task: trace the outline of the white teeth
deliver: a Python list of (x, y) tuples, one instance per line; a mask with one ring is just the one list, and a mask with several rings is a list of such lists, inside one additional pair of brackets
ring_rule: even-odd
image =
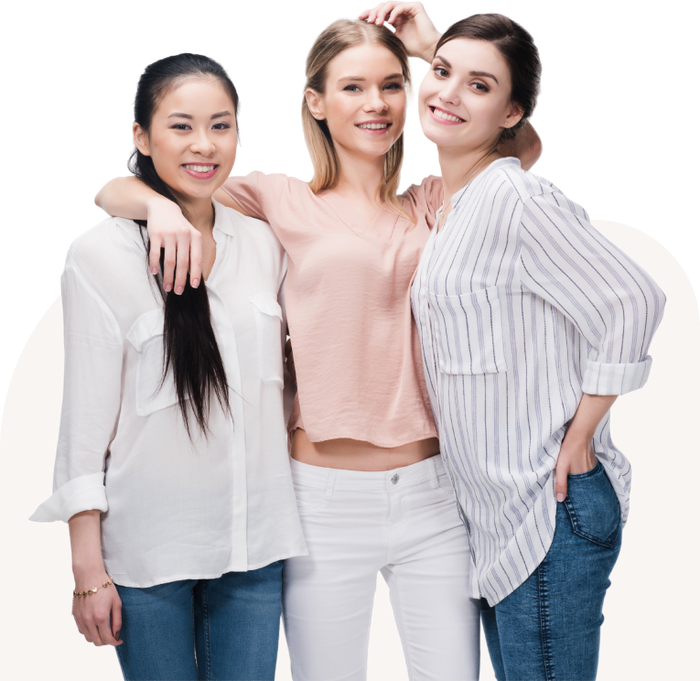
[(365, 129), (377, 130), (382, 129), (386, 129), (389, 124), (387, 123), (367, 123), (365, 124), (358, 124), (358, 127)]
[(196, 172), (203, 173), (209, 172), (215, 168), (215, 165), (209, 165), (205, 166), (199, 165), (186, 164), (185, 167)]
[(464, 122), (459, 118), (449, 114), (434, 107), (433, 113), (437, 116), (446, 120), (456, 122)]

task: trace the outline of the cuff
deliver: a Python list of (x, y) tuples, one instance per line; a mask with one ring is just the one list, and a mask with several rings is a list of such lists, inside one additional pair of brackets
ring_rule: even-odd
[(72, 479), (55, 491), (53, 495), (37, 508), (29, 520), (40, 522), (49, 522), (62, 520), (66, 522), (75, 514), (83, 511), (96, 509), (103, 512), (107, 512), (108, 506), (104, 484), (104, 473), (100, 472)]
[(582, 389), (584, 393), (595, 395), (621, 395), (640, 388), (647, 382), (653, 358), (646, 356), (643, 360), (637, 363), (619, 364), (602, 363), (588, 360), (583, 380)]

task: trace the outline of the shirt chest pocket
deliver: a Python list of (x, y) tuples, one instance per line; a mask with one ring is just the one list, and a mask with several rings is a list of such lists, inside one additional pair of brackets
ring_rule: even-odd
[(445, 374), (464, 375), (499, 373), (507, 370), (504, 346), (504, 337), (501, 319), (501, 308), (497, 286), (470, 293), (451, 295), (431, 295), (432, 317), (437, 344), (439, 369)]
[(164, 319), (162, 310), (153, 310), (142, 315), (136, 320), (127, 334), (127, 338), (137, 352), (137, 360), (135, 376), (136, 406), (136, 411), (139, 416), (145, 417), (156, 411), (178, 404), (177, 395), (171, 368), (163, 380), (164, 357), (163, 340), (163, 327)]
[(259, 373), (261, 380), (266, 383), (273, 383), (284, 384), (283, 371), (283, 360), (282, 309), (275, 297), (268, 293), (259, 293), (248, 297), (253, 307), (256, 328), (257, 338)]

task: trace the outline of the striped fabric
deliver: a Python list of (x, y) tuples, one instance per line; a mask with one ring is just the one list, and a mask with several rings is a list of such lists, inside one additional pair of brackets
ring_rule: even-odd
[[(485, 597), (493, 606), (526, 580), (544, 558), (553, 538), (556, 509), (553, 474), (561, 442), (583, 394), (621, 394), (644, 386), (652, 362), (646, 351), (662, 315), (665, 296), (651, 278), (590, 225), (586, 213), (549, 182), (522, 170), (516, 158), (498, 159), (452, 199), (453, 210), (440, 233), (431, 232), (413, 284), (412, 305), (422, 344), (425, 370), (443, 455), (455, 488), (460, 512), (470, 538), (475, 574), (471, 596)], [(630, 463), (612, 443), (608, 414), (595, 432), (594, 447), (619, 497), (624, 522), (629, 511)]]

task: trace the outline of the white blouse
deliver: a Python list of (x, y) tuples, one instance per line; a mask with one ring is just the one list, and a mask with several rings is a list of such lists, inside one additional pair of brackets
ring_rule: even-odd
[[(585, 210), (565, 197), (554, 185), (521, 169), (517, 159), (503, 158), (495, 162), (451, 199), (453, 208), (440, 232), (431, 232), (412, 289), (412, 304), (421, 340), (425, 370), (443, 455), (457, 493), (459, 508), (469, 536), (475, 568), (471, 596), (484, 596), (492, 606), (514, 591), (539, 565), (552, 543), (557, 505), (554, 472), (560, 446), (583, 394), (620, 395), (644, 386), (650, 370), (649, 344), (662, 316), (666, 296), (639, 266), (590, 226)], [(593, 439), (594, 448), (619, 498), (623, 523), (628, 518), (631, 465), (611, 440), (609, 412), (600, 422)]]
[(67, 520), (79, 511), (102, 510), (102, 548), (106, 570), (120, 586), (145, 587), (176, 580), (216, 578), (227, 572), (257, 569), (277, 560), (306, 553), (290, 474), (283, 407), (283, 366), (284, 314), (278, 298), (287, 267), (284, 251), (266, 223), (242, 215), (214, 202), (216, 214), (213, 235), (217, 244), (215, 264), (206, 283), (214, 328), (230, 388), (231, 421), (213, 398), (207, 439), (191, 418), (192, 442), (185, 431), (171, 370), (160, 387), (163, 364), (163, 306), (148, 271), (146, 253), (138, 226), (131, 221), (112, 217), (76, 239), (69, 251), (62, 280), (65, 350), (64, 394), (52, 496), (35, 511), (32, 521)]

